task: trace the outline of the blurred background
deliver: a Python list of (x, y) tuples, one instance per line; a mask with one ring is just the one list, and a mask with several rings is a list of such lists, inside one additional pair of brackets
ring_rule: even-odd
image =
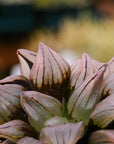
[[(16, 54), (17, 49), (21, 48), (31, 50), (37, 52), (39, 42), (43, 42), (45, 44), (58, 52), (69, 61), (71, 65), (76, 59), (81, 57), (82, 53), (87, 53), (93, 58), (102, 62), (106, 62), (110, 60), (114, 55), (114, 0), (0, 0), (0, 80), (11, 73), (16, 73), (18, 66), (18, 60)], [(12, 67), (15, 65), (16, 69)]]

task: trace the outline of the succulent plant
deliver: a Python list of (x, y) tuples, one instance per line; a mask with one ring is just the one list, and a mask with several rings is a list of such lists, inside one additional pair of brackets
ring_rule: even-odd
[(71, 66), (58, 54), (53, 50), (41, 43), (40, 42), (39, 47), (37, 54), (28, 50), (20, 49), (17, 52), (20, 63), (21, 75), (16, 75), (10, 76), (0, 80), (0, 140), (2, 144), (11, 144), (15, 143), (20, 144), (75, 144), (85, 144), (83, 143), (92, 144), (110, 144), (114, 143), (114, 57), (107, 63), (101, 63), (91, 58), (86, 54), (83, 54), (81, 59), (77, 61)]

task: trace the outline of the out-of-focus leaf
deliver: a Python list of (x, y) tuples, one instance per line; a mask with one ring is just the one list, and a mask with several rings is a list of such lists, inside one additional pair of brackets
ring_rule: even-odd
[(45, 143), (48, 144), (76, 144), (76, 143), (79, 139), (83, 137), (85, 129), (85, 127), (82, 121), (81, 122), (75, 123), (60, 124), (55, 126), (47, 127), (43, 128), (41, 131), (40, 136), (40, 140)]
[(65, 97), (65, 92), (68, 86), (69, 81), (70, 77), (70, 67), (68, 63), (58, 54), (54, 51), (48, 47), (41, 43), (40, 42), (38, 52), (30, 74), (30, 81), (33, 89), (37, 90), (44, 93), (52, 96), (57, 98), (61, 100), (64, 95)]
[(7, 84), (3, 85), (0, 85), (0, 124), (2, 124), (6, 122), (11, 120), (11, 119), (15, 118), (16, 113), (18, 114), (16, 115), (21, 115), (20, 108), (21, 110), (20, 99), (20, 95), (24, 89), (24, 87), (20, 85), (14, 84)]
[(50, 126), (57, 125), (63, 123), (68, 123), (68, 120), (66, 118), (62, 117), (54, 116), (56, 117), (53, 117), (49, 119), (47, 121), (46, 120), (44, 124), (45, 128), (46, 126)]
[(102, 93), (103, 97), (105, 97), (109, 95), (114, 94), (114, 73), (111, 74), (106, 77), (105, 78), (103, 81), (103, 85), (102, 88), (103, 86), (102, 90), (103, 88)]
[[(114, 73), (114, 56), (107, 64), (106, 72), (104, 74), (104, 78), (105, 78), (111, 74)], [(101, 63), (95, 60), (93, 60), (93, 62), (96, 68), (96, 70), (98, 70), (105, 64), (107, 63)]]
[(23, 49), (19, 49), (17, 52), (17, 53), (20, 63), (21, 74), (27, 78), (28, 79), (29, 79), (30, 71), (34, 62), (36, 57), (36, 53), (28, 50)]
[(26, 89), (30, 89), (30, 85), (28, 80), (23, 76), (19, 75), (12, 75), (10, 76), (9, 76), (1, 80), (0, 81), (0, 85), (11, 84), (15, 84), (23, 86), (24, 88), (24, 89), (28, 90)]
[(74, 88), (76, 88), (80, 86), (87, 77), (95, 72), (95, 70), (92, 60), (87, 54), (83, 54), (82, 57), (81, 61), (79, 61), (72, 67), (71, 72), (70, 85), (71, 89)]
[(56, 99), (50, 96), (43, 94), (39, 92), (31, 91), (25, 91), (27, 92), (23, 92), (21, 98), (21, 104), (23, 108), (28, 115), (28, 118), (31, 125), (38, 131), (40, 131), (43, 126), (44, 126), (44, 122), (47, 120), (51, 117), (57, 116), (61, 116), (62, 106), (60, 102)]
[(104, 128), (108, 126), (113, 120), (114, 122), (114, 94), (113, 94), (109, 96), (102, 101), (98, 104), (97, 104), (95, 109), (92, 114), (91, 113), (90, 119), (92, 119), (93, 123), (99, 127)]
[(17, 143), (18, 144), (43, 144), (43, 143), (36, 139), (31, 137), (26, 136), (26, 137), (21, 138)]
[(9, 122), (8, 122), (4, 124), (0, 125), (0, 138), (5, 138), (10, 141), (15, 143), (21, 138), (25, 136), (34, 136), (34, 134), (35, 134), (33, 130), (28, 124), (23, 121), (19, 120), (14, 120)]
[(80, 64), (81, 60), (82, 59), (79, 59), (75, 61), (71, 66), (71, 74), (73, 74), (78, 68)]
[(100, 92), (103, 76), (105, 69), (105, 65), (104, 68), (103, 68), (97, 72), (91, 75), (76, 89), (75, 89), (69, 99), (68, 104), (68, 113), (73, 119), (78, 121), (83, 120), (85, 124), (86, 125), (87, 125), (89, 121), (89, 117), (95, 106), (99, 101), (101, 97), (101, 92)]
[(100, 131), (96, 131), (92, 133), (89, 139), (89, 144), (114, 144), (114, 130), (98, 130)]
[(94, 67), (95, 71), (98, 71), (101, 67), (105, 65), (107, 63), (102, 63), (93, 59), (92, 60)]
[(2, 144), (13, 144), (15, 143), (8, 141), (10, 140), (6, 140), (1, 143)]

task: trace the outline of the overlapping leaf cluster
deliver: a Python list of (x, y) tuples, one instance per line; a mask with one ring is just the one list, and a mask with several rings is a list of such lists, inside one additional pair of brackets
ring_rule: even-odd
[(38, 53), (22, 49), (17, 50), (17, 54), (20, 62), (21, 74), (23, 75), (10, 76), (0, 81), (0, 136), (2, 144), (11, 144), (15, 143), (20, 144), (64, 144), (80, 144), (85, 143), (94, 144), (108, 144), (114, 143), (114, 57), (107, 63), (101, 63), (97, 61), (90, 58), (87, 54), (83, 54), (81, 59), (77, 61), (71, 66), (58, 54), (53, 50), (41, 43), (39, 45)]

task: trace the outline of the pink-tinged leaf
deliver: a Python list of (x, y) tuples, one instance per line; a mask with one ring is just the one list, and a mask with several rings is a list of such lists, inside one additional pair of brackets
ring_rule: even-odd
[(85, 127), (82, 121), (77, 123), (73, 123), (61, 124), (57, 125), (43, 128), (41, 131), (40, 136), (40, 140), (43, 142), (47, 144), (76, 144), (78, 140), (82, 138), (84, 134), (85, 128)]
[(89, 144), (114, 144), (114, 130), (98, 130), (100, 131), (96, 131), (91, 134), (89, 140)]
[(20, 95), (24, 89), (24, 87), (20, 85), (14, 84), (6, 84), (4, 85), (0, 85), (0, 124), (2, 124), (6, 122), (12, 120), (10, 119), (16, 118), (16, 115), (20, 116), (19, 115), (22, 117), (22, 114), (20, 110), (21, 110), (20, 99)]
[(0, 144), (15, 144), (9, 141), (10, 140), (6, 140), (1, 143)]
[(75, 63), (71, 70), (70, 86), (71, 89), (79, 87), (87, 77), (95, 72), (95, 70), (92, 59), (86, 54), (84, 54), (83, 53), (82, 58), (80, 61), (76, 62), (76, 65)]
[(34, 138), (27, 136), (22, 138), (16, 143), (19, 144), (44, 144), (42, 142)]
[(90, 117), (91, 120), (93, 121), (94, 125), (98, 125), (96, 126), (103, 128), (107, 127), (110, 123), (114, 121), (114, 94), (113, 94), (109, 96), (103, 100), (98, 104), (97, 104), (95, 109), (92, 113)]
[(114, 73), (114, 57), (106, 64), (108, 65), (107, 68), (106, 73), (105, 71), (104, 77), (106, 77), (111, 74)]
[(23, 86), (23, 87), (25, 90), (30, 89), (30, 85), (28, 80), (23, 76), (19, 75), (13, 75), (9, 76), (1, 80), (0, 81), (0, 85), (11, 84), (16, 84), (22, 86)]
[(65, 92), (68, 86), (70, 75), (70, 67), (68, 63), (58, 54), (54, 51), (48, 47), (41, 43), (40, 42), (38, 52), (30, 74), (30, 80), (32, 88), (40, 92), (42, 92), (46, 94), (50, 95), (57, 98), (61, 100), (63, 98), (61, 97), (65, 95)]
[(80, 64), (81, 60), (82, 59), (79, 59), (75, 61), (71, 66), (71, 73), (73, 74), (78, 68)]
[(30, 71), (34, 62), (36, 57), (36, 53), (28, 50), (23, 49), (19, 49), (18, 48), (17, 53), (20, 63), (21, 74), (24, 76), (28, 79), (29, 79)]
[(35, 134), (33, 130), (28, 124), (23, 121), (19, 120), (15, 120), (8, 122), (4, 124), (0, 125), (0, 138), (5, 138), (10, 141), (15, 143), (21, 138), (25, 136), (35, 136)]
[(103, 98), (109, 95), (114, 94), (114, 73), (109, 74), (106, 78), (105, 76), (105, 79), (103, 81), (102, 92)]
[(23, 108), (28, 115), (28, 119), (31, 125), (39, 132), (44, 125), (44, 122), (50, 118), (56, 116), (61, 116), (62, 110), (61, 111), (62, 107), (62, 106), (60, 102), (56, 99), (50, 96), (43, 94), (39, 92), (31, 91), (25, 91), (27, 92), (23, 92), (21, 98), (21, 104)]
[(92, 60), (94, 67), (95, 71), (98, 71), (101, 67), (105, 65), (107, 63), (102, 63), (93, 59)]
[(76, 89), (75, 89), (69, 99), (67, 107), (68, 109), (68, 114), (75, 120), (79, 121), (83, 120), (85, 124), (86, 125), (87, 125), (89, 121), (89, 117), (91, 113), (94, 109), (95, 106), (99, 101), (101, 97), (101, 87), (104, 73), (105, 69), (105, 65), (102, 69), (95, 73), (91, 75)]

